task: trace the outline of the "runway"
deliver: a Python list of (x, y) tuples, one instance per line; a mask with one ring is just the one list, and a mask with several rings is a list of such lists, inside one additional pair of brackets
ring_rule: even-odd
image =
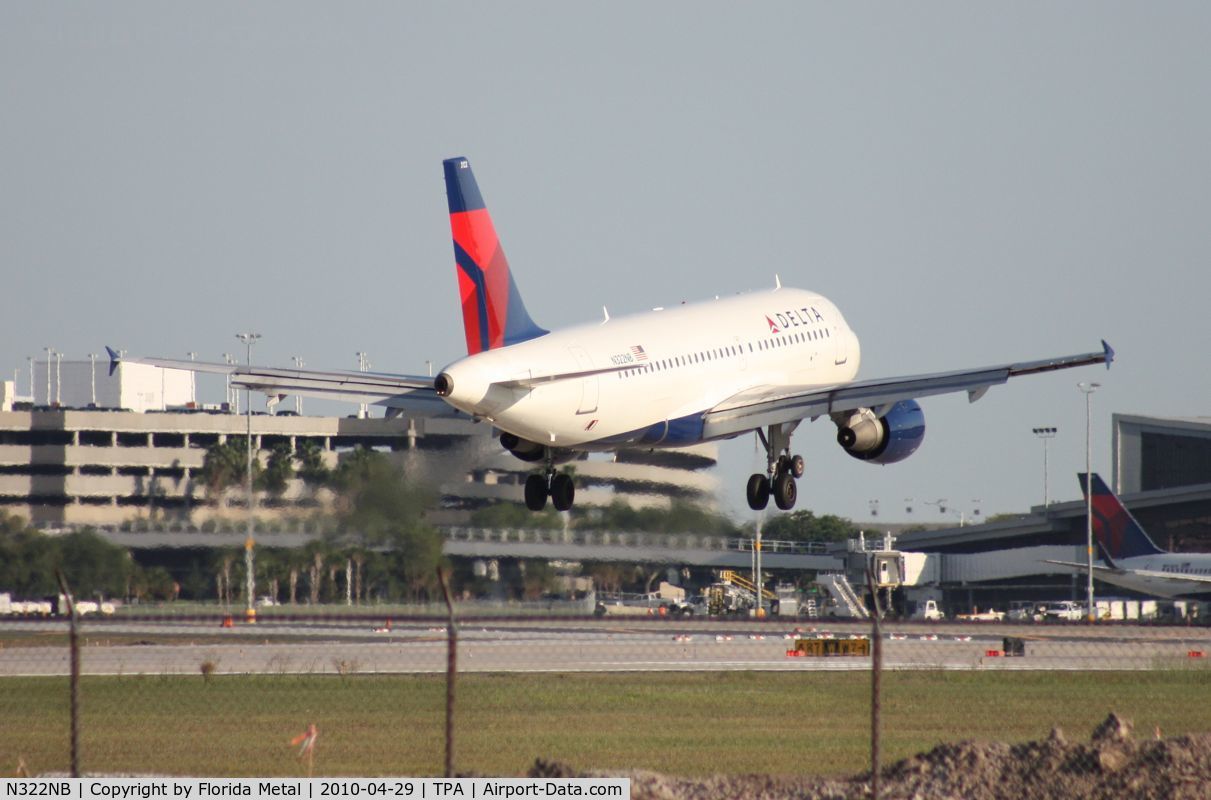
[[(266, 675), (440, 673), (446, 670), (447, 632), (443, 625), (418, 621), (392, 625), (360, 619), (294, 621), (280, 618), (222, 629), (212, 620), (90, 620), (85, 626), (87, 645), (80, 649), (83, 675), (199, 675), (203, 663), (214, 664), (214, 674)], [(820, 636), (838, 638), (869, 634), (869, 624), (711, 621), (495, 620), (462, 622), (458, 630), (458, 668), (462, 673), (625, 672), (666, 671), (812, 671), (869, 670), (870, 657), (787, 657), (798, 636)], [(1211, 630), (1200, 628), (1120, 626), (935, 625), (887, 623), (882, 640), (885, 668), (893, 670), (1141, 670), (1206, 667), (1211, 660)], [(67, 629), (62, 621), (34, 622), (7, 620), (1, 622), (0, 676), (66, 675), (69, 671), (69, 651), (61, 637), (52, 645), (38, 641)], [(1025, 638), (1024, 657), (1000, 656), (1005, 635)]]

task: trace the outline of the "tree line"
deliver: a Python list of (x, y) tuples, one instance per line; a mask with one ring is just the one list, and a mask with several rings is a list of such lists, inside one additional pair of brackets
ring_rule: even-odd
[[(285, 443), (273, 447), (264, 469), (254, 459), (254, 479), (262, 490), (279, 493), (295, 474), (311, 485), (330, 487), (336, 496), (332, 513), (324, 520), (322, 536), (301, 548), (256, 548), (254, 563), (256, 591), (283, 603), (382, 602), (433, 600), (439, 595), (435, 568), (443, 561), (440, 531), (426, 521), (427, 512), (436, 507), (437, 496), (405, 479), (403, 471), (382, 453), (360, 447), (345, 456), (335, 470), (324, 466), (319, 445), (302, 439), (293, 454)], [(145, 563), (88, 529), (63, 535), (47, 536), (20, 518), (0, 511), (0, 590), (24, 599), (57, 595), (56, 569), (64, 572), (76, 596), (120, 598), (141, 601), (199, 600), (242, 605), (246, 582), (243, 548), (214, 548), (171, 571), (163, 564)], [(536, 515), (517, 503), (498, 503), (473, 512), (472, 525), (505, 528), (575, 528), (742, 537), (753, 536), (753, 523), (741, 527), (724, 515), (677, 498), (666, 508), (635, 509), (620, 501), (601, 508), (578, 507), (567, 517), (551, 510)], [(764, 519), (763, 538), (794, 541), (837, 541), (858, 536), (856, 527), (848, 519), (801, 510)], [(245, 480), (246, 441), (240, 436), (209, 448), (202, 474), (208, 489), (216, 492)], [(557, 583), (549, 564), (522, 560), (511, 578), (517, 596), (532, 598), (552, 590)], [(650, 584), (656, 574), (637, 565), (589, 565), (586, 569), (603, 586)], [(464, 569), (453, 571), (460, 589), (476, 594), (487, 590), (487, 583)]]
[[(336, 492), (335, 507), (320, 539), (298, 549), (256, 548), (254, 563), (256, 583), (262, 593), (291, 602), (326, 602), (350, 597), (361, 602), (435, 599), (437, 590), (436, 568), (442, 557), (440, 532), (426, 521), (426, 512), (436, 505), (436, 497), (406, 480), (402, 470), (384, 455), (361, 447), (348, 455), (336, 470), (321, 470), (322, 464), (310, 463), (304, 447), (301, 469)], [(172, 575), (163, 565), (142, 565), (127, 549), (112, 544), (90, 529), (49, 537), (20, 518), (0, 511), (0, 590), (25, 599), (57, 595), (56, 571), (62, 569), (75, 595), (148, 600), (213, 600), (229, 603), (241, 601), (246, 579), (242, 548), (214, 549)], [(209, 479), (232, 480), (234, 453), (246, 443), (231, 440), (208, 451)], [(261, 477), (276, 472), (273, 457)], [(247, 468), (244, 454), (239, 470)], [(227, 478), (213, 477), (222, 470)], [(277, 468), (279, 478), (287, 470)]]

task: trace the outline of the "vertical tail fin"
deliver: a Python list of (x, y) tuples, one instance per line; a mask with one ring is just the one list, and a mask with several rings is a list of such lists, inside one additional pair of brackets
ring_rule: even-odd
[(460, 157), (443, 161), (460, 297), (468, 355), (536, 338), (548, 332), (534, 323), (524, 306), (468, 161)]
[[(1151, 539), (1114, 493), (1108, 487), (1096, 472), (1092, 476), (1092, 505), (1094, 533), (1100, 545), (1113, 560), (1164, 553)], [(1078, 473), (1083, 493), (1087, 487), (1086, 473)]]

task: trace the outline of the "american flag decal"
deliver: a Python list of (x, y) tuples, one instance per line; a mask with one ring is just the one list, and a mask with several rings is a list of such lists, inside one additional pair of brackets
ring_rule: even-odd
[(631, 352), (636, 361), (648, 361), (648, 356), (643, 347), (637, 345), (635, 346), (631, 346)]

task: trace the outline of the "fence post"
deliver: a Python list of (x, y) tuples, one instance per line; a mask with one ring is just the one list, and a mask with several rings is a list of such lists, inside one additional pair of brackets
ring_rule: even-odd
[(56, 576), (69, 610), (70, 694), (70, 770), (72, 778), (79, 778), (79, 679), (80, 667), (78, 633), (77, 627), (78, 618), (73, 596), (62, 571), (57, 569)]
[(868, 563), (866, 572), (867, 584), (871, 595), (873, 608), (871, 616), (872, 624), (871, 652), (872, 658), (871, 697), (871, 800), (878, 800), (880, 792), (880, 769), (881, 697), (882, 645), (880, 622), (881, 612), (879, 605), (878, 590), (874, 581), (874, 574)]
[(450, 778), (454, 777), (454, 726), (455, 690), (457, 671), (457, 627), (447, 578), (440, 564), (437, 571), (448, 613), (447, 623), (448, 643), (448, 651), (446, 685), (445, 746), (445, 777)]

